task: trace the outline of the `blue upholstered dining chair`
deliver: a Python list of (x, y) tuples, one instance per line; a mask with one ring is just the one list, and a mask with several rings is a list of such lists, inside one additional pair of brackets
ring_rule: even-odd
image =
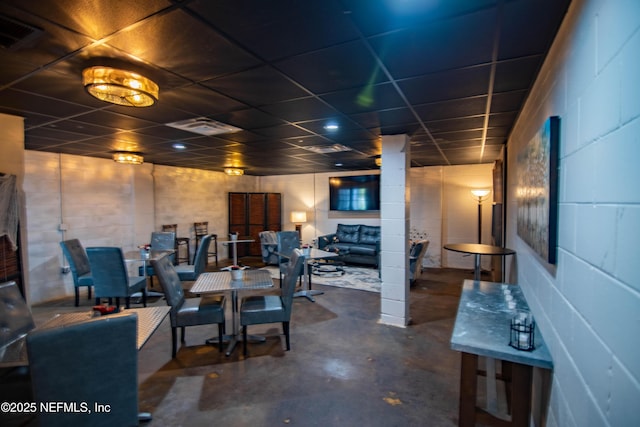
[(99, 304), (101, 298), (115, 298), (117, 307), (120, 305), (120, 298), (125, 298), (125, 306), (129, 309), (130, 303), (130, 298), (134, 293), (141, 292), (143, 305), (146, 307), (146, 278), (138, 276), (129, 277), (122, 251), (119, 247), (91, 247), (86, 250), (89, 261), (93, 279), (96, 300), (96, 304)]
[(85, 286), (88, 288), (88, 299), (91, 299), (93, 280), (91, 274), (89, 261), (84, 248), (78, 239), (72, 239), (60, 242), (60, 245), (71, 269), (74, 284), (75, 296), (75, 307), (79, 306), (79, 288)]
[[(175, 250), (176, 244), (176, 236), (175, 232), (151, 232), (150, 251), (166, 251)], [(148, 262), (146, 265), (150, 286), (153, 286), (153, 277), (155, 274), (152, 266)], [(140, 276), (144, 276), (144, 271), (143, 266), (140, 266), (138, 271)], [(170, 260), (175, 264), (175, 253), (169, 256)]]
[[(277, 246), (278, 262), (280, 273), (280, 281), (282, 285), (283, 276), (288, 267), (291, 255), (295, 249), (300, 249), (300, 237), (297, 231), (280, 231), (276, 233), (277, 235)], [(302, 276), (302, 272), (300, 272), (300, 277)]]
[(243, 354), (247, 356), (247, 326), (251, 325), (282, 322), (283, 332), (285, 336), (286, 346), (286, 351), (290, 350), (290, 322), (293, 300), (293, 296), (298, 277), (302, 274), (304, 258), (300, 249), (293, 249), (285, 272), (280, 295), (255, 295), (244, 297), (242, 300), (240, 310), (240, 324), (242, 325), (243, 341)]
[(204, 236), (201, 240), (194, 258), (194, 263), (190, 265), (180, 265), (174, 267), (181, 281), (195, 281), (202, 272), (206, 269), (209, 246), (212, 238), (211, 234)]
[[(170, 314), (172, 337), (172, 357), (176, 358), (177, 346), (177, 328), (181, 328), (181, 342), (185, 342), (185, 327), (208, 324), (218, 324), (219, 340), (219, 347), (222, 352), (222, 343), (225, 327), (225, 307), (226, 299), (224, 295), (216, 295), (204, 298), (185, 298), (181, 282), (174, 266), (166, 256), (160, 259), (151, 261), (164, 292), (167, 303), (171, 307)], [(206, 254), (207, 249), (203, 243), (199, 248)]]
[[(87, 402), (89, 411), (37, 411), (37, 421), (39, 426), (138, 426), (138, 382), (137, 315), (105, 316), (69, 325), (35, 330), (28, 334), (26, 338), (33, 398), (37, 404), (51, 402)], [(109, 404), (109, 410), (101, 412), (94, 411), (94, 403)]]

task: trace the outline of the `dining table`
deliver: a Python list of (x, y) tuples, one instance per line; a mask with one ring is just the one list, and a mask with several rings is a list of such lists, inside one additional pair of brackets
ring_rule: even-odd
[[(232, 321), (232, 334), (224, 336), (224, 341), (229, 343), (226, 350), (226, 356), (230, 356), (238, 342), (242, 341), (238, 320), (238, 312), (239, 308), (238, 299), (238, 293), (241, 292), (260, 289), (266, 289), (274, 287), (270, 271), (262, 269), (245, 269), (241, 279), (234, 279), (229, 271), (211, 272), (204, 272), (199, 276), (190, 290), (192, 294), (202, 295), (220, 293), (222, 292), (231, 293), (232, 301), (232, 307), (231, 311)], [(246, 338), (258, 342), (264, 342), (266, 338), (258, 336), (251, 335)], [(217, 345), (218, 338), (211, 338), (207, 340), (207, 344)]]
[[(112, 318), (122, 316), (137, 315), (137, 337), (136, 346), (138, 351), (142, 348), (170, 312), (170, 306), (151, 307), (122, 309), (119, 312), (107, 315), (103, 315), (98, 317), (108, 317)], [(37, 329), (45, 329), (64, 326), (77, 323), (88, 321), (96, 317), (96, 312), (92, 311), (84, 311), (80, 312), (73, 312), (58, 314), (54, 315)], [(139, 421), (143, 422), (152, 420), (152, 414), (147, 412), (139, 412), (138, 417)]]
[[(529, 312), (529, 306), (521, 289), (518, 285), (471, 280), (465, 280), (463, 286), (450, 343), (451, 349), (461, 353), (459, 411), (459, 426), (473, 426), (477, 424), (497, 426), (528, 426), (531, 415), (532, 389), (532, 369), (553, 370), (553, 360), (538, 327), (533, 330), (533, 348), (528, 351), (518, 349), (511, 346), (510, 324), (518, 312)], [(505, 388), (510, 411), (507, 415), (499, 410), (497, 402), (496, 374), (495, 361), (500, 361), (502, 366), (501, 378), (509, 385)], [(479, 358), (484, 358), (486, 369), (484, 374), (486, 391), (483, 408), (479, 405), (478, 390)]]
[[(237, 246), (238, 243), (250, 243), (255, 242), (255, 239), (231, 239), (229, 240), (224, 240), (220, 241), (221, 244), (225, 246), (231, 246), (232, 250), (232, 253), (233, 265), (238, 265)], [(230, 268), (231, 267), (226, 267), (221, 270), (226, 270)]]
[(481, 280), (481, 255), (496, 256), (506, 256), (515, 254), (515, 251), (511, 249), (493, 245), (470, 243), (449, 243), (444, 245), (444, 249), (467, 254), (471, 254), (475, 256), (474, 269), (474, 280)]
[[(138, 316), (137, 329), (137, 349), (140, 350), (159, 326), (170, 311), (170, 307), (166, 306), (160, 306), (158, 307), (153, 307), (122, 309), (117, 313), (110, 314), (103, 317), (113, 317), (130, 315), (134, 314)], [(88, 321), (94, 318), (98, 315), (94, 310), (83, 310), (56, 314), (34, 329), (45, 329), (63, 326)], [(27, 357), (25, 336), (13, 343), (14, 350), (11, 360), (8, 353), (4, 364), (0, 364), (0, 367), (5, 367), (28, 366), (29, 362)]]

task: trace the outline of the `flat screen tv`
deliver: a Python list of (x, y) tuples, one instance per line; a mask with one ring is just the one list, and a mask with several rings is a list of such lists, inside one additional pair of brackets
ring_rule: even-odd
[(380, 210), (380, 175), (360, 175), (356, 176), (329, 177), (330, 199), (330, 211), (376, 211)]

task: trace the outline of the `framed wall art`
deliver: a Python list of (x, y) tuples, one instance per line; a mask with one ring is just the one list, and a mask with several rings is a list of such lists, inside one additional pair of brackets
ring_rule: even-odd
[(517, 234), (538, 254), (548, 263), (555, 264), (557, 252), (558, 202), (558, 162), (560, 119), (556, 115), (548, 118), (542, 127), (517, 155)]

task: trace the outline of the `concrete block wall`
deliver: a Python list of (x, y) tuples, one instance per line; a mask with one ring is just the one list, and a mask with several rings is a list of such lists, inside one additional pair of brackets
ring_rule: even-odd
[[(195, 257), (195, 241), (194, 222), (208, 221), (208, 233), (217, 234), (219, 240), (228, 240), (228, 192), (257, 192), (258, 178), (251, 176), (228, 176), (220, 172), (155, 165), (152, 172), (155, 201), (155, 222), (156, 230), (160, 232), (162, 224), (178, 224), (178, 237), (189, 237), (191, 258)], [(227, 247), (218, 243), (218, 259), (227, 258)]]
[[(193, 221), (209, 221), (209, 231), (225, 238), (227, 231), (227, 203), (229, 191), (257, 191), (257, 177), (228, 177), (224, 173), (181, 168), (163, 167), (147, 164), (134, 166), (117, 164), (111, 160), (26, 150), (25, 155), (25, 172), (24, 187), (26, 210), (26, 226), (23, 230), (27, 237), (28, 292), (32, 304), (72, 295), (74, 291), (71, 274), (61, 274), (61, 266), (67, 265), (59, 245), (62, 240), (77, 238), (86, 246), (119, 246), (125, 251), (136, 249), (138, 245), (148, 243), (151, 231), (159, 231), (163, 223), (178, 223), (179, 234), (193, 237)], [(137, 265), (130, 264), (130, 274), (137, 275)], [(226, 252), (220, 250), (218, 258), (226, 258)], [(61, 232), (59, 225), (65, 223), (67, 230)], [(82, 288), (82, 298), (86, 294)]]
[(640, 192), (637, 184), (640, 180), (640, 45), (640, 1), (574, 0), (508, 143), (508, 170), (515, 171), (517, 153), (549, 116), (556, 115), (561, 118), (558, 259), (556, 266), (548, 265), (533, 253), (516, 234), (515, 174), (511, 174), (508, 185), (507, 245), (518, 251), (517, 277), (553, 357), (554, 367), (547, 425), (552, 426), (634, 426), (640, 423), (640, 347), (640, 281), (637, 269), (640, 237)]
[[(29, 277), (28, 290), (32, 304), (73, 294), (73, 284), (71, 274), (61, 274), (61, 266), (67, 265), (59, 245), (60, 241), (75, 238), (80, 239), (84, 246), (118, 246), (128, 250), (134, 247), (135, 226), (133, 204), (135, 196), (132, 183), (133, 167), (117, 164), (113, 161), (87, 157), (30, 151), (25, 151), (25, 175), (24, 186), (26, 209), (26, 224), (21, 225), (27, 234)], [(60, 224), (65, 224), (67, 231), (60, 231)]]
[(404, 327), (410, 322), (409, 307), (409, 248), (407, 243), (409, 238), (410, 212), (409, 204), (410, 200), (410, 179), (409, 175), (410, 161), (410, 143), (407, 135), (391, 135), (382, 137), (382, 168), (380, 193), (381, 205), (381, 246), (380, 263), (382, 284), (381, 289), (381, 310), (380, 323)]

